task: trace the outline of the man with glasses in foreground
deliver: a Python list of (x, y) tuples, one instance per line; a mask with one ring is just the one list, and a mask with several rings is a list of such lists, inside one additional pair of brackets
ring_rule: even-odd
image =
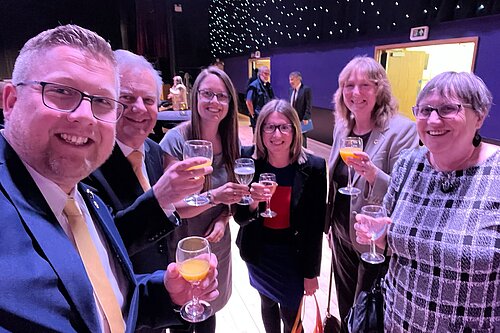
[[(16, 61), (11, 84), (7, 84), (4, 90), (4, 102), (5, 128), (0, 135), (0, 216), (2, 249), (0, 253), (0, 328), (7, 331), (28, 332), (133, 332), (138, 326), (163, 327), (180, 322), (172, 308), (189, 300), (189, 285), (179, 274), (174, 263), (165, 270), (149, 275), (135, 275), (121, 238), (105, 205), (87, 186), (79, 183), (109, 157), (114, 144), (115, 125), (126, 106), (118, 101), (118, 78), (115, 59), (108, 43), (91, 31), (72, 25), (67, 25), (43, 32), (26, 43)], [(212, 258), (211, 272), (200, 288), (200, 298), (212, 300), (217, 297), (216, 258)], [(186, 171), (192, 177), (202, 177), (209, 169)], [(186, 168), (201, 164), (204, 160), (184, 161)]]

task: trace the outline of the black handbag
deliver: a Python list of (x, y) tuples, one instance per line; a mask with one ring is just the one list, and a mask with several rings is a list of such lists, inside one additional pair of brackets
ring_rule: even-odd
[[(373, 283), (372, 288), (368, 291), (361, 291), (357, 297), (354, 305), (350, 310), (346, 318), (348, 331), (351, 333), (373, 333), (384, 332), (384, 297), (381, 288), (382, 281), (385, 276), (383, 266), (386, 264), (378, 264), (378, 273)], [(387, 248), (387, 244), (383, 255), (386, 256)]]

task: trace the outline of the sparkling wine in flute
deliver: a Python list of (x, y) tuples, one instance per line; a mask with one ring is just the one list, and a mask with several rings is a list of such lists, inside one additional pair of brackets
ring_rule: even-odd
[(276, 177), (275, 174), (271, 173), (264, 173), (259, 175), (259, 183), (263, 185), (270, 190), (270, 193), (266, 199), (266, 210), (260, 214), (260, 215), (264, 217), (271, 218), (276, 217), (277, 213), (271, 210), (270, 205), (271, 198), (275, 191), (277, 187)]
[(181, 307), (180, 314), (183, 319), (189, 322), (195, 323), (205, 320), (212, 315), (213, 309), (209, 303), (199, 299), (196, 295), (195, 290), (199, 284), (208, 274), (210, 267), (209, 259), (211, 251), (209, 243), (204, 237), (192, 236), (180, 240), (177, 246), (176, 253), (176, 262), (180, 273), (183, 278), (190, 283), (193, 290), (191, 300)]
[(254, 176), (255, 170), (254, 168), (246, 167), (236, 167), (234, 171), (238, 183), (245, 185), (249, 185), (252, 181)]
[[(249, 158), (240, 158), (235, 161), (235, 166), (234, 171), (236, 179), (239, 183), (248, 186), (252, 182), (255, 172), (255, 168), (253, 159)], [(238, 203), (238, 204), (243, 205), (248, 205), (252, 203), (253, 199), (248, 195), (244, 195)]]
[[(207, 162), (200, 165), (194, 166), (188, 169), (189, 170), (202, 168), (206, 166), (210, 166), (212, 164), (213, 154), (213, 150), (211, 141), (201, 140), (188, 140), (184, 143), (183, 150), (183, 159), (195, 157), (203, 157), (207, 158)], [(209, 203), (209, 198), (205, 196), (201, 196), (198, 194), (193, 194), (183, 199), (188, 205), (193, 206), (201, 206), (205, 205)]]

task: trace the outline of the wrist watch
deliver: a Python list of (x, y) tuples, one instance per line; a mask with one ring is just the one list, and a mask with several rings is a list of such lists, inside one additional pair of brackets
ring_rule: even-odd
[(214, 200), (214, 196), (212, 195), (211, 190), (208, 190), (206, 193), (207, 198), (209, 199), (209, 203), (211, 206), (215, 206), (217, 205)]

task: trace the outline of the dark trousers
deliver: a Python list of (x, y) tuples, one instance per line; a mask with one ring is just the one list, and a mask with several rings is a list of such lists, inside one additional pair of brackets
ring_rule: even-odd
[(252, 133), (255, 133), (255, 129), (258, 116), (258, 114), (256, 111), (254, 114), (254, 117), (250, 116), (250, 126), (252, 129)]
[(299, 309), (292, 309), (286, 308), (275, 302), (263, 294), (259, 293), (261, 300), (261, 312), (264, 326), (267, 333), (281, 333), (281, 320), (283, 321), (284, 327), (283, 333), (290, 333), (294, 323), (298, 310)]
[[(354, 303), (356, 296), (363, 290), (370, 290), (374, 280), (377, 276), (377, 266), (365, 262), (360, 259), (360, 255), (357, 250), (353, 248), (351, 244), (333, 235), (333, 241), (334, 249), (333, 253), (334, 267), (334, 273), (338, 302), (340, 317), (342, 324), (341, 333), (348, 333), (345, 319), (350, 309)], [(388, 263), (389, 258), (386, 258), (386, 263)]]
[(303, 133), (302, 135), (303, 139), (303, 144), (301, 145), (305, 148), (307, 148), (307, 133)]
[(170, 328), (170, 333), (194, 333), (192, 332), (199, 333), (215, 333), (216, 327), (216, 317), (217, 316), (213, 315), (204, 321), (193, 324), (186, 324), (185, 327), (179, 328)]

